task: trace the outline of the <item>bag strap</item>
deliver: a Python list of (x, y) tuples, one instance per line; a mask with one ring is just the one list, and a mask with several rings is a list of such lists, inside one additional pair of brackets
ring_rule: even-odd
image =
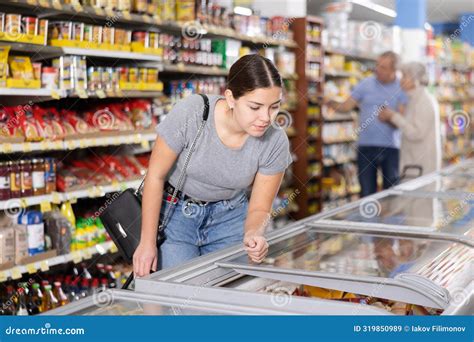
[[(204, 102), (204, 108), (201, 123), (199, 127), (196, 135), (186, 156), (182, 171), (178, 179), (178, 183), (173, 192), (171, 200), (171, 204), (174, 206), (177, 195), (181, 190), (184, 183), (186, 172), (191, 156), (195, 149), (197, 144), (197, 142), (202, 133), (209, 116), (209, 111), (210, 109), (208, 96), (204, 94), (199, 94), (202, 98)], [(162, 231), (166, 225), (170, 212), (169, 208), (166, 212), (162, 221), (158, 228), (158, 232)], [(136, 192), (136, 193), (140, 194), (143, 188), (146, 174)]]

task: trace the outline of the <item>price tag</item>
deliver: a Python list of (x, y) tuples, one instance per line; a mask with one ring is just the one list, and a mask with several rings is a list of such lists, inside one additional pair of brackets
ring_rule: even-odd
[(45, 260), (40, 262), (40, 270), (44, 272), (45, 272), (49, 270), (49, 265), (47, 260)]
[(61, 97), (60, 93), (56, 90), (51, 90), (51, 97), (54, 99), (60, 99)]
[(13, 280), (20, 279), (22, 276), (22, 274), (19, 268), (17, 267), (15, 267), (11, 269), (11, 277)]
[(92, 258), (92, 254), (89, 248), (87, 248), (82, 251), (82, 252), (84, 259), (88, 259)]
[(6, 153), (11, 153), (13, 151), (13, 147), (11, 143), (6, 143), (2, 144), (3, 146), (3, 152)]
[(101, 98), (106, 98), (106, 94), (105, 94), (104, 90), (97, 90), (96, 93), (97, 97), (103, 99)]
[(113, 144), (117, 145), (121, 144), (120, 138), (118, 137), (114, 137), (113, 140)]
[(74, 140), (70, 140), (66, 142), (66, 145), (68, 149), (73, 149), (77, 146), (76, 145)]
[(80, 99), (81, 98), (88, 98), (88, 94), (86, 93), (85, 89), (77, 89), (77, 93)]
[(25, 143), (24, 142), (23, 148), (24, 152), (31, 152), (32, 150), (32, 144), (29, 142)]
[(83, 12), (83, 8), (79, 2), (77, 1), (79, 0), (73, 0), (71, 4), (75, 11), (79, 12)]
[(76, 264), (82, 261), (82, 257), (80, 253), (77, 251), (75, 251), (71, 253), (72, 261)]
[(69, 199), (69, 201), (72, 205), (73, 204), (77, 203), (77, 198), (73, 196), (72, 195)]
[(107, 8), (106, 10), (105, 8), (105, 12), (107, 16), (112, 18), (116, 16), (117, 15), (115, 11), (112, 10)]
[(112, 253), (114, 253), (118, 252), (118, 249), (116, 245), (112, 242), (110, 249), (111, 254)]
[(62, 5), (60, 1), (58, 0), (52, 0), (52, 4), (53, 8), (60, 10), (62, 9)]
[(55, 141), (54, 144), (54, 149), (63, 149), (63, 146), (62, 141)]
[(130, 20), (132, 19), (131, 16), (130, 12), (126, 11), (123, 11), (122, 14), (125, 19)]
[(140, 134), (135, 134), (134, 136), (133, 134), (132, 141), (137, 144), (141, 142), (142, 140), (142, 138)]
[(185, 65), (183, 63), (179, 63), (178, 62), (177, 67), (179, 71), (184, 71), (185, 69)]
[(121, 89), (117, 89), (115, 93), (116, 97), (123, 97), (123, 93)]
[(56, 204), (60, 204), (62, 202), (60, 194), (56, 192), (54, 192), (50, 195), (52, 196), (51, 201), (52, 203)]
[(39, 0), (39, 2), (40, 6), (48, 8), (51, 7), (51, 6), (48, 0)]
[(21, 208), (26, 208), (28, 207), (28, 203), (27, 203), (26, 199), (22, 198), (20, 200), (20, 204)]
[(40, 142), (40, 148), (41, 150), (45, 150), (48, 149), (48, 142), (43, 140), (43, 141)]
[(36, 273), (37, 269), (36, 265), (33, 263), (29, 264), (27, 264), (26, 267), (27, 271), (29, 274), (33, 274)]
[(79, 146), (80, 148), (84, 148), (87, 147), (87, 144), (85, 139), (80, 139), (79, 142)]
[(47, 201), (44, 201), (40, 203), (40, 208), (41, 212), (45, 213), (46, 212), (50, 212), (52, 209), (51, 202)]
[(148, 15), (142, 15), (142, 17), (143, 21), (147, 23), (151, 23), (152, 22), (152, 18)]
[(2, 271), (0, 271), (0, 282), (3, 282), (7, 280), (7, 276), (6, 272)]
[(143, 140), (141, 143), (142, 148), (146, 150), (149, 150), (150, 148), (150, 142), (147, 140)]
[(105, 14), (104, 10), (101, 8), (94, 8), (94, 12), (98, 15), (100, 16), (104, 16)]

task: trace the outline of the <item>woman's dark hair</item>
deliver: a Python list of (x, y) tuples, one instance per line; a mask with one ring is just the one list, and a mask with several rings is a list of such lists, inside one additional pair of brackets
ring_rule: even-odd
[(257, 54), (250, 54), (242, 57), (233, 64), (230, 69), (227, 81), (227, 88), (231, 90), (234, 98), (238, 99), (246, 93), (261, 88), (267, 88), (275, 86), (282, 87), (282, 80), (278, 71), (274, 65), (269, 59)]

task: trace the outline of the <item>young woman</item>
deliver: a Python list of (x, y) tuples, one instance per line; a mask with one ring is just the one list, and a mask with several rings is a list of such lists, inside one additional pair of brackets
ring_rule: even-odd
[[(262, 262), (268, 251), (268, 245), (264, 236), (265, 228), (268, 222), (273, 201), (279, 189), (285, 170), (292, 162), (288, 139), (284, 130), (272, 124), (279, 110), (282, 96), (282, 80), (275, 66), (266, 58), (256, 55), (248, 55), (239, 59), (230, 69), (225, 96), (209, 95), (209, 116), (189, 163), (182, 192), (165, 229), (166, 239), (158, 252), (156, 247), (157, 225), (158, 219), (172, 205), (168, 202), (180, 175), (188, 149), (195, 136), (202, 119), (204, 103), (200, 95), (192, 95), (176, 104), (163, 122), (157, 126), (158, 136), (152, 153), (145, 183), (142, 204), (142, 228), (141, 239), (133, 258), (133, 269), (137, 276), (145, 276), (152, 270), (174, 267), (190, 259), (242, 242), (252, 262)], [(251, 186), (250, 202), (246, 196), (246, 190)]]

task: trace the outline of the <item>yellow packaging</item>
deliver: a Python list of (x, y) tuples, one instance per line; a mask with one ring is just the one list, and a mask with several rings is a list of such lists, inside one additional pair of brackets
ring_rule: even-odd
[(2, 88), (6, 87), (6, 80), (8, 76), (8, 56), (10, 48), (10, 46), (1, 46), (0, 49), (0, 87)]
[(34, 78), (33, 69), (30, 58), (25, 56), (10, 56), (8, 59), (11, 74), (14, 79), (33, 80)]
[(176, 20), (179, 21), (190, 21), (195, 20), (194, 4), (194, 0), (177, 0), (176, 3)]
[(168, 0), (164, 1), (161, 1), (161, 15), (163, 20), (168, 21), (174, 21), (175, 19), (175, 1), (173, 0), (166, 1)]
[(138, 83), (138, 68), (129, 68), (129, 82), (132, 83)]

